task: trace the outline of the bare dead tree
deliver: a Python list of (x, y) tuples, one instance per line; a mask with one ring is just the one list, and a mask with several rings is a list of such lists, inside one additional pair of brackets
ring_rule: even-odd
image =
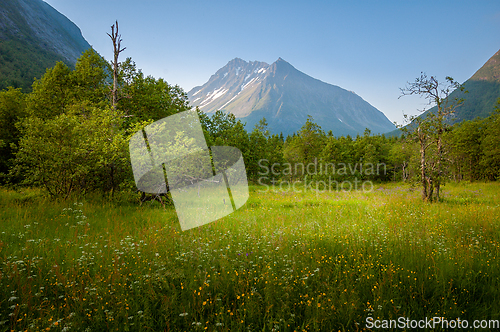
[[(420, 145), (420, 159), (422, 190), (422, 197), (424, 201), (432, 202), (434, 198), (433, 195), (435, 189), (435, 198), (438, 202), (440, 198), (440, 188), (443, 178), (445, 172), (443, 164), (445, 153), (443, 135), (447, 127), (447, 120), (449, 120), (459, 106), (464, 102), (463, 98), (455, 98), (451, 101), (449, 97), (453, 90), (458, 89), (464, 92), (464, 87), (448, 76), (444, 82), (439, 82), (433, 75), (429, 78), (425, 73), (421, 73), (421, 76), (411, 83), (407, 83), (406, 87), (401, 89), (401, 96), (412, 95), (419, 95), (425, 97), (428, 101), (430, 106), (436, 106), (436, 112), (430, 112), (424, 116), (419, 118), (415, 117), (410, 118), (412, 123), (417, 126), (413, 133)], [(431, 146), (435, 146), (435, 154), (432, 162), (430, 162), (427, 153), (427, 149)], [(422, 112), (426, 112), (425, 108)]]
[[(107, 35), (111, 38), (113, 45), (113, 51), (114, 55), (112, 64), (113, 68), (113, 85), (111, 93), (111, 103), (112, 109), (116, 110), (118, 101), (118, 89), (119, 67), (120, 63), (118, 61), (120, 53), (124, 51), (125, 47), (121, 49), (121, 43), (122, 39), (118, 29), (118, 22), (116, 21), (111, 27), (111, 34), (107, 33)], [(111, 193), (114, 194), (115, 188), (115, 179), (116, 165), (114, 161), (109, 164), (109, 186), (111, 189)]]
[[(115, 24), (111, 26), (111, 34), (108, 33), (108, 35), (111, 39), (113, 43), (114, 55), (113, 64), (112, 62), (113, 68), (113, 77), (112, 100), (112, 107), (115, 108), (118, 101), (118, 82), (119, 64), (118, 59), (120, 53), (127, 48), (121, 48), (121, 43), (122, 39), (118, 32), (118, 22), (115, 20)], [(114, 30), (116, 26), (116, 31)]]

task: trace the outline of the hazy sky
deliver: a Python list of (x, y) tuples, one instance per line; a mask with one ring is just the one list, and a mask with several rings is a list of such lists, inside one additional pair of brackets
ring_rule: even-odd
[(178, 84), (186, 91), (203, 84), (220, 68), (236, 56), (247, 61), (263, 61), (270, 64), (281, 57), (299, 70), (313, 77), (355, 92), (386, 115), (392, 121), (402, 122), (403, 113), (418, 114), (417, 109), (425, 107), (424, 99), (409, 97), (398, 98), (400, 94), (399, 88), (418, 77), (422, 71), (441, 79), (450, 76), (462, 83), (466, 80), (500, 49), (500, 1), (450, 1), (400, 1), (292, 1), (232, 1), (90, 0), (44, 0), (79, 26), (87, 41), (109, 61), (112, 56), (112, 44), (106, 33), (110, 32), (110, 27), (117, 19), (125, 50), (122, 58), (131, 57), (145, 74), (163, 78), (172, 84)]

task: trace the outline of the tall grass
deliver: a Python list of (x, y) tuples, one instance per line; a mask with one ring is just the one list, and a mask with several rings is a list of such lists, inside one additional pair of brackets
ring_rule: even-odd
[(372, 191), (319, 193), (308, 191), (298, 193), (265, 191), (263, 187), (252, 187), (249, 200), (243, 208), (221, 220), (181, 233), (174, 208), (163, 209), (159, 204), (116, 203), (94, 199), (56, 202), (44, 199), (34, 192), (20, 194), (3, 190), (0, 195), (0, 331), (70, 330), (81, 331), (347, 331), (366, 330), (366, 319), (428, 318), (441, 317), (448, 319), (500, 319), (500, 265), (498, 261), (500, 240), (500, 185), (496, 183), (482, 184), (451, 184), (444, 188), (444, 202), (437, 204), (426, 204), (419, 201), (420, 194), (403, 185), (382, 185)]

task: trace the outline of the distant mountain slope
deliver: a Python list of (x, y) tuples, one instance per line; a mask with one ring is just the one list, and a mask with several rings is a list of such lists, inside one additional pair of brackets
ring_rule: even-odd
[(47, 67), (51, 67), (58, 61), (63, 61), (73, 66), (82, 52), (91, 47), (83, 37), (79, 28), (67, 18), (42, 0), (0, 0), (0, 90), (10, 85), (29, 90), (34, 77), (40, 77), (45, 71)]
[(363, 132), (367, 127), (374, 133), (384, 133), (392, 130), (396, 127), (381, 112), (354, 93), (313, 78), (299, 71), (286, 61), (280, 58), (271, 65), (263, 62), (249, 62), (236, 58), (219, 70), (202, 86), (194, 88), (188, 92), (188, 97), (193, 106), (197, 106), (206, 113), (211, 113), (220, 109), (224, 111), (233, 113), (238, 118), (247, 123), (247, 129), (252, 130), (255, 124), (261, 119), (265, 117), (269, 124), (269, 129), (271, 133), (291, 134), (298, 131), (305, 122), (309, 114), (326, 131), (332, 130), (335, 136), (346, 135), (355, 135)]
[[(458, 98), (465, 98), (464, 102), (456, 111), (453, 117), (448, 120), (451, 124), (474, 119), (478, 117), (483, 118), (489, 116), (494, 109), (498, 99), (500, 98), (500, 50), (488, 60), (473, 76), (463, 83), (464, 88), (469, 93), (464, 93), (459, 91), (455, 91), (450, 94), (449, 98), (453, 99)], [(395, 135), (398, 136), (402, 133), (397, 130), (387, 134), (391, 136)], [(421, 115), (424, 116), (429, 112), (436, 112), (438, 108), (434, 107)]]
[(465, 100), (462, 106), (458, 108), (453, 121), (458, 122), (466, 120), (471, 120), (477, 117), (483, 118), (489, 116), (493, 110), (497, 101), (500, 96), (500, 50), (499, 50), (469, 79), (463, 84), (468, 93), (464, 95), (458, 91), (454, 92), (449, 96), (452, 98), (464, 96)]

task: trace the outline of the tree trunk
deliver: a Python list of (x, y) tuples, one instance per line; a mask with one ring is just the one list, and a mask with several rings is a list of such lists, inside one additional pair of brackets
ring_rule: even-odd
[(406, 161), (404, 161), (402, 165), (402, 178), (403, 182), (407, 182), (406, 181), (408, 177), (407, 170), (407, 165), (408, 165)]
[(431, 188), (428, 188), (428, 179), (426, 173), (426, 165), (425, 148), (425, 144), (426, 142), (424, 134), (422, 132), (420, 126), (417, 130), (418, 132), (418, 136), (420, 144), (420, 153), (421, 175), (421, 179), (423, 188), (422, 189), (422, 199), (425, 201), (429, 200), (428, 199), (428, 190)]
[(443, 120), (440, 107), (438, 109), (439, 114), (438, 123), (439, 129), (438, 127), (437, 136), (437, 170), (435, 182), (436, 194), (436, 201), (439, 202), (440, 185), (442, 174), (442, 167), (441, 162), (443, 158), (444, 153), (443, 152), (442, 136), (443, 132), (442, 126), (443, 126), (442, 122)]
[(426, 200), (431, 203), (432, 203), (433, 199), (434, 184), (432, 179), (429, 177), (427, 177), (428, 187), (427, 195), (427, 199)]
[[(112, 108), (116, 108), (116, 105), (118, 101), (118, 84), (119, 64), (118, 59), (121, 52), (127, 48), (120, 49), (121, 40), (121, 35), (118, 34), (118, 22), (116, 21), (114, 25), (111, 26), (112, 32), (110, 35), (108, 32), (108, 36), (112, 39), (114, 52), (113, 67), (113, 77), (112, 100)], [(116, 26), (116, 32), (115, 29), (115, 24)]]

